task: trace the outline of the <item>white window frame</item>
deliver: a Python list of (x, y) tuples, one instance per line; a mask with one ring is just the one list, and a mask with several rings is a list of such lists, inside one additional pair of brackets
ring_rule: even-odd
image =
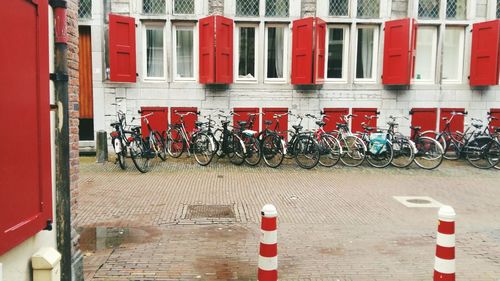
[[(331, 25), (327, 25), (326, 37), (325, 56), (325, 83), (347, 83), (348, 78), (349, 52), (350, 46), (349, 41), (350, 35), (349, 33), (350, 29), (350, 25), (340, 25), (335, 24)], [(329, 37), (330, 29), (334, 28), (339, 29), (343, 29), (344, 40), (342, 68), (342, 78), (328, 78), (327, 72), (328, 68), (328, 64), (329, 42)]]
[[(424, 28), (431, 28), (435, 31), (434, 33), (432, 45), (432, 49), (431, 60), (432, 61), (431, 70), (430, 80), (417, 80), (416, 77), (416, 73), (415, 75), (412, 79), (411, 83), (414, 84), (436, 84), (436, 72), (437, 56), (438, 34), (438, 32), (439, 26), (433, 25), (421, 25), (423, 26), (419, 26), (419, 30), (423, 29)], [(415, 50), (416, 54), (414, 55), (418, 56), (418, 52), (419, 51)], [(417, 35), (417, 43), (419, 38), (418, 33)]]
[[(442, 84), (462, 84), (463, 80), (464, 59), (465, 47), (465, 35), (466, 31), (465, 27), (461, 26), (455, 26), (447, 25), (449, 26), (445, 26), (445, 31), (443, 35), (444, 36), (446, 36), (446, 29), (457, 29), (461, 31), (461, 34), (459, 42), (459, 55), (458, 60), (459, 60), (458, 79), (446, 79), (442, 77), (443, 73), (441, 73), (441, 80)], [(443, 53), (444, 51), (444, 42), (445, 38), (443, 36)], [(444, 64), (444, 54), (443, 56), (443, 64)], [(442, 67), (442, 69), (444, 69), (444, 65)]]
[[(278, 83), (283, 84), (287, 82), (288, 72), (288, 43), (289, 25), (283, 24), (271, 23), (273, 24), (266, 24), (265, 29), (265, 35), (264, 58), (264, 83)], [(283, 52), (283, 78), (268, 78), (267, 72), (268, 66), (268, 28), (283, 28), (284, 33), (283, 34), (284, 37), (283, 40), (284, 47)]]
[[(259, 64), (258, 62), (260, 57), (259, 56), (259, 26), (257, 23), (253, 24), (247, 23), (236, 23), (236, 31), (234, 35), (234, 55), (233, 62), (234, 81), (238, 83), (257, 83), (259, 75), (258, 70)], [(243, 27), (250, 27), (255, 29), (254, 36), (255, 36), (254, 45), (255, 54), (254, 57), (254, 78), (239, 78), (239, 51), (240, 43), (239, 45), (240, 33), (240, 29)]]
[[(142, 47), (143, 51), (142, 54), (142, 58), (143, 64), (142, 62), (143, 82), (165, 81), (167, 76), (167, 55), (166, 48), (167, 48), (165, 23), (161, 22), (150, 22), (144, 23), (143, 21), (142, 27), (143, 25), (142, 32), (143, 37), (142, 42)], [(153, 28), (161, 29), (163, 34), (163, 77), (147, 77), (147, 39), (146, 30)]]
[[(176, 23), (172, 25), (172, 56), (172, 81), (179, 82), (192, 82), (197, 80), (198, 74), (198, 54), (199, 56), (197, 28), (196, 24), (192, 23)], [(193, 32), (193, 77), (177, 77), (177, 53), (176, 49), (177, 43), (177, 29), (192, 30)]]
[[(353, 73), (352, 71), (353, 77), (353, 81), (355, 84), (364, 83), (369, 83), (373, 84), (377, 82), (377, 76), (379, 48), (379, 44), (380, 40), (379, 35), (380, 25), (357, 25), (356, 27), (355, 44), (353, 49), (355, 53), (354, 58)], [(356, 78), (357, 67), (357, 63), (358, 35), (358, 29), (368, 29), (370, 28), (374, 29), (373, 59), (372, 68), (372, 78)]]

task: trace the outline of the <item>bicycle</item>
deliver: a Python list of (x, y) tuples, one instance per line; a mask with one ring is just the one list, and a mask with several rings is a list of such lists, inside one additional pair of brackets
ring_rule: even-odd
[(275, 120), (275, 124), (274, 129), (269, 129), (273, 122), (272, 120), (264, 120), (265, 129), (260, 132), (257, 137), (260, 142), (262, 159), (263, 158), (266, 165), (270, 167), (275, 168), (279, 167), (282, 163), (287, 152), (286, 144), (284, 138), (280, 134), (279, 130), (281, 117), (285, 114), (276, 114), (272, 116)]
[(412, 140), (415, 144), (416, 151), (415, 152), (415, 156), (413, 161), (420, 167), (424, 169), (431, 170), (437, 168), (441, 164), (443, 160), (444, 150), (442, 146), (438, 141), (433, 138), (425, 136), (420, 132), (421, 128), (420, 126), (409, 126), (412, 130)]
[[(296, 163), (302, 168), (307, 169), (311, 169), (315, 167), (319, 162), (320, 158), (320, 146), (317, 140), (313, 136), (313, 132), (311, 131), (301, 132), (302, 128), (301, 124), (304, 117), (299, 115), (292, 114), (291, 112), (286, 113), (299, 119), (299, 125), (293, 125), (294, 131), (290, 133), (290, 140), (286, 144), (284, 152), (291, 155), (291, 157), (295, 159)], [(274, 118), (281, 118), (285, 114), (275, 114)]]
[(364, 141), (358, 137), (351, 133), (350, 129), (348, 125), (349, 119), (356, 115), (351, 114), (347, 115), (343, 115), (342, 118), (343, 122), (339, 123), (336, 123), (337, 129), (331, 132), (331, 133), (340, 143), (343, 153), (340, 160), (344, 165), (352, 167), (356, 167), (362, 164), (366, 157), (366, 151), (367, 149)]
[(366, 116), (365, 114), (365, 118), (368, 123), (362, 122), (361, 125), (364, 130), (363, 132), (360, 132), (360, 138), (364, 141), (367, 148), (367, 154), (366, 159), (369, 164), (374, 167), (378, 168), (382, 168), (386, 167), (391, 164), (394, 155), (393, 150), (392, 144), (388, 137), (388, 134), (383, 132), (375, 127), (370, 127), (369, 124), (372, 119), (378, 118), (377, 115)]
[(304, 115), (315, 120), (315, 124), (319, 127), (313, 132), (313, 136), (317, 141), (319, 145), (320, 156), (319, 157), (319, 165), (326, 167), (332, 167), (338, 163), (342, 154), (342, 150), (339, 141), (334, 137), (328, 133), (325, 132), (323, 128), (326, 122), (322, 120), (329, 120), (322, 112), (320, 119), (314, 115), (310, 114)]
[(460, 158), (460, 153), (457, 147), (463, 143), (463, 138), (462, 140), (463, 133), (459, 132), (460, 131), (455, 132), (451, 132), (450, 127), (453, 120), (456, 116), (463, 116), (467, 115), (467, 112), (451, 112), (451, 118), (445, 117), (441, 117), (445, 122), (445, 126), (443, 130), (436, 136), (436, 140), (438, 140), (443, 147), (445, 153), (443, 157), (448, 160), (456, 160)]
[(229, 125), (230, 123), (229, 118), (235, 114), (231, 111), (228, 115), (221, 114), (225, 112), (220, 111), (219, 118), (224, 118), (221, 121), (222, 128), (216, 129), (213, 134), (212, 137), (216, 143), (217, 151), (216, 153), (220, 159), (227, 155), (231, 162), (236, 165), (240, 165), (244, 162), (247, 153), (245, 144), (241, 138), (232, 130), (229, 130)]
[[(117, 110), (117, 113), (116, 113), (118, 121), (109, 125), (115, 129), (110, 133), (111, 139), (111, 143), (115, 152), (116, 156), (116, 161), (118, 162), (121, 169), (125, 171), (126, 167), (127, 147), (129, 146), (129, 142), (127, 138), (126, 134), (131, 134), (131, 132), (124, 129), (126, 126), (126, 115), (121, 110)], [(117, 106), (118, 104), (114, 103), (113, 105)], [(110, 115), (104, 115), (107, 116), (112, 116)]]
[(405, 168), (409, 166), (414, 162), (415, 154), (417, 150), (415, 144), (411, 139), (396, 131), (396, 129), (399, 125), (396, 121), (397, 118), (403, 118), (408, 119), (408, 117), (402, 116), (397, 117), (390, 115), (389, 117), (390, 121), (386, 122), (389, 126), (387, 130), (387, 135), (392, 144), (393, 152), (393, 160), (391, 161), (391, 165), (400, 168)]
[[(242, 139), (244, 143), (246, 148), (246, 152), (245, 161), (249, 166), (255, 166), (259, 164), (261, 160), (261, 148), (260, 143), (257, 137), (256, 138), (257, 131), (252, 130), (256, 117), (259, 113), (252, 113), (248, 115), (247, 121), (238, 121), (239, 128), (235, 130), (240, 138)], [(232, 113), (236, 116), (240, 116), (238, 113)]]

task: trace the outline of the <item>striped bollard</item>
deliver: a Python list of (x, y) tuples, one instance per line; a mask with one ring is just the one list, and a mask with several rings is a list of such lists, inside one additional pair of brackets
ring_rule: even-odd
[(439, 222), (437, 236), (436, 251), (434, 271), (434, 281), (455, 281), (455, 218), (456, 214), (454, 210), (451, 206), (442, 206), (439, 210), (438, 217), (439, 215)]
[(258, 281), (276, 281), (278, 278), (278, 274), (277, 267), (278, 269), (277, 248), (277, 209), (271, 204), (266, 204), (261, 211), (262, 216), (260, 250), (258, 264)]

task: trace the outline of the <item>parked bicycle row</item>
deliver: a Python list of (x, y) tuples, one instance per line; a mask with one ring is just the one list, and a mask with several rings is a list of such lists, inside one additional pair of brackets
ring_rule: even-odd
[[(214, 157), (223, 158), (227, 157), (233, 164), (257, 166), (262, 160), (268, 167), (278, 168), (285, 158), (294, 159), (299, 166), (305, 169), (310, 169), (318, 165), (330, 168), (340, 162), (347, 166), (356, 167), (365, 162), (374, 167), (382, 168), (390, 165), (401, 168), (407, 167), (414, 163), (421, 168), (430, 170), (438, 167), (444, 159), (454, 160), (464, 158), (472, 165), (479, 168), (500, 168), (500, 128), (488, 129), (494, 116), (488, 115), (488, 125), (484, 126), (481, 120), (472, 118), (472, 124), (463, 132), (452, 132), (450, 126), (455, 116), (467, 114), (453, 111), (450, 118), (442, 117), (447, 124), (442, 132), (424, 131), (418, 126), (411, 126), (411, 136), (406, 136), (398, 131), (398, 120), (407, 116), (390, 116), (386, 128), (372, 127), (369, 123), (378, 118), (378, 114), (364, 116), (363, 131), (352, 133), (349, 127), (349, 120), (358, 115), (352, 114), (343, 115), (336, 121), (336, 130), (326, 132), (324, 129), (325, 121), (330, 121), (323, 111), (319, 115), (308, 114), (302, 115), (289, 112), (280, 114), (272, 113), (272, 120), (264, 120), (264, 129), (260, 132), (252, 129), (259, 116), (267, 113), (249, 113), (246, 121), (231, 122), (238, 113), (233, 112), (215, 111), (202, 116), (202, 121), (196, 121), (193, 131), (188, 131), (184, 120), (189, 115), (200, 115), (200, 112), (175, 113), (179, 118), (179, 122), (170, 125), (166, 131), (161, 132), (152, 128), (148, 119), (153, 113), (143, 114), (140, 110), (141, 118), (148, 129), (148, 135), (142, 135), (141, 126), (127, 126), (125, 113), (117, 110), (117, 122), (110, 124), (115, 129), (111, 134), (112, 145), (117, 156), (117, 161), (122, 169), (126, 169), (125, 158), (130, 157), (138, 170), (144, 173), (151, 168), (151, 160), (157, 157), (164, 161), (169, 157), (178, 158), (185, 153), (193, 158), (202, 166), (210, 165)], [(296, 124), (292, 125), (293, 130), (280, 128), (280, 121), (287, 115), (295, 117)], [(304, 118), (313, 120), (317, 128), (307, 131), (302, 125)]]

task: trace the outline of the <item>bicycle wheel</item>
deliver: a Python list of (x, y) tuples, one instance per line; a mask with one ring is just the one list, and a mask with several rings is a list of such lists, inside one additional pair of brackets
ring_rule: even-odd
[(224, 153), (222, 148), (223, 136), (223, 131), (220, 129), (216, 129), (212, 135), (216, 148), (216, 150), (215, 150), (218, 157), (223, 157)]
[(318, 164), (320, 156), (320, 150), (318, 142), (312, 137), (304, 135), (305, 136), (299, 136), (296, 140), (293, 145), (293, 150), (295, 154), (295, 159), (298, 165), (302, 168), (306, 169), (310, 169), (314, 167)]
[(158, 155), (159, 158), (163, 161), (165, 161), (167, 157), (168, 152), (166, 148), (166, 144), (164, 136), (162, 136), (159, 132), (155, 131), (154, 132), (155, 142)]
[(235, 164), (236, 165), (241, 165), (245, 161), (246, 149), (244, 144), (240, 137), (231, 132), (227, 139), (228, 143), (228, 148), (227, 146), (228, 152), (228, 156), (230, 159), (231, 163)]
[(261, 147), (261, 151), (262, 157), (267, 166), (274, 168), (278, 167), (282, 164), (284, 157), (284, 148), (282, 140), (278, 135), (274, 134), (269, 134), (262, 140)]
[(341, 140), (340, 140), (343, 153), (340, 160), (345, 165), (351, 167), (356, 167), (362, 164), (366, 157), (366, 146), (364, 142), (359, 138), (355, 136), (347, 136)]
[(246, 154), (245, 161), (247, 164), (251, 166), (255, 166), (259, 164), (261, 160), (261, 153), (260, 144), (258, 140), (253, 136), (248, 136), (244, 135), (242, 138), (246, 148)]
[(329, 134), (326, 133), (321, 136), (319, 143), (320, 150), (319, 165), (326, 167), (331, 167), (337, 164), (340, 159), (341, 153), (342, 155), (340, 144), (338, 140)]
[(392, 140), (393, 155), (393, 159), (390, 164), (399, 168), (404, 168), (409, 166), (413, 162), (415, 155), (415, 151), (416, 149), (414, 143), (406, 138), (402, 137), (397, 137)]
[(138, 138), (134, 139), (130, 144), (130, 154), (133, 162), (135, 166), (141, 173), (145, 173), (149, 171), (150, 167), (150, 161), (149, 152), (146, 151), (144, 143), (140, 138)]
[[(369, 164), (374, 167), (379, 168), (383, 168), (389, 166), (392, 161), (394, 156), (392, 143), (390, 141), (386, 141), (386, 143), (381, 145), (385, 146), (381, 149), (377, 149), (377, 153), (371, 153), (370, 148), (368, 148), (367, 155), (366, 159)], [(374, 144), (369, 144), (372, 145)]]
[(201, 166), (205, 166), (209, 164), (212, 160), (215, 153), (215, 146), (213, 141), (207, 134), (203, 133), (199, 133), (194, 136), (192, 141), (193, 147), (193, 152), (195, 159)]
[(181, 156), (183, 152), (186, 148), (186, 144), (180, 130), (176, 128), (172, 129), (169, 129), (167, 133), (167, 138), (166, 145), (167, 151), (170, 156), (174, 158), (177, 158)]
[(465, 149), (465, 153), (467, 161), (472, 165), (477, 168), (484, 169), (488, 169), (493, 167), (498, 164), (499, 158), (500, 144), (495, 140), (489, 137), (487, 138), (482, 137), (480, 141), (476, 140), (472, 141)]
[[(294, 148), (290, 148), (286, 150), (286, 154), (283, 156), (287, 159), (291, 159), (294, 158), (293, 149)], [(288, 140), (291, 140), (296, 133), (294, 132), (296, 131), (288, 130), (284, 132), (284, 135), (288, 136)]]
[(123, 143), (122, 139), (118, 137), (117, 138), (113, 138), (111, 142), (112, 142), (113, 148), (116, 154), (116, 156), (117, 162), (118, 162), (121, 169), (124, 170), (126, 169), (126, 162), (125, 162), (127, 151), (126, 147)]
[(455, 133), (451, 133), (453, 134), (446, 136), (441, 136), (438, 140), (443, 147), (445, 153), (443, 157), (448, 160), (456, 160), (460, 158), (460, 150), (463, 145), (463, 137)]
[(438, 141), (433, 138), (427, 137), (418, 137), (415, 142), (416, 150), (417, 151), (415, 155), (414, 162), (420, 167), (424, 169), (431, 170), (437, 168), (442, 162), (444, 158), (444, 149)]

